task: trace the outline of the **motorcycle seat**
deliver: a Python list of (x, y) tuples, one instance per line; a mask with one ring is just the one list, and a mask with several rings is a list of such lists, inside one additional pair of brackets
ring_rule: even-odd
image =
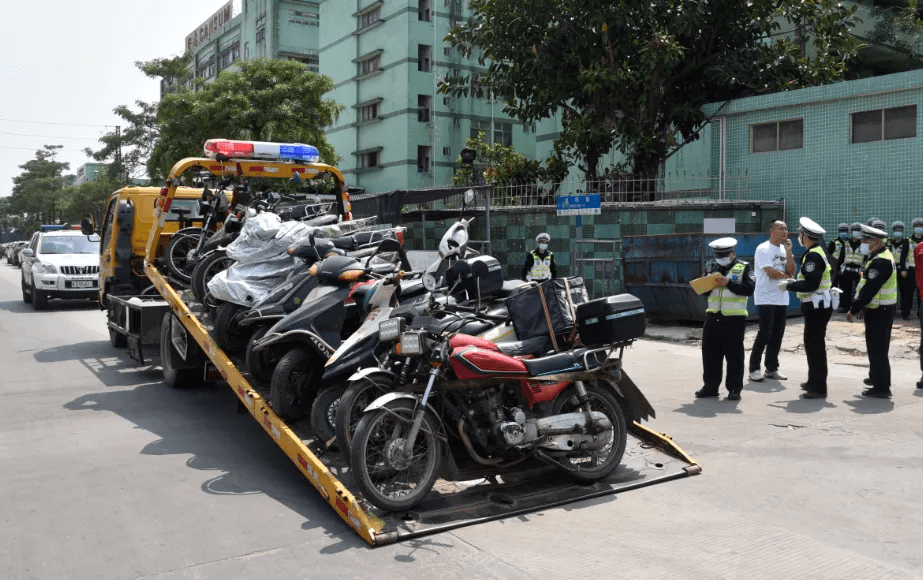
[(540, 355), (552, 350), (552, 344), (549, 336), (540, 336), (520, 341), (501, 342), (496, 345), (502, 353), (513, 356)]
[(366, 269), (369, 273), (376, 274), (385, 274), (393, 272), (398, 268), (394, 264), (386, 263), (375, 263), (370, 265)]
[(590, 356), (589, 367), (585, 367), (583, 356), (588, 349), (582, 348), (535, 359), (527, 359), (522, 361), (532, 376), (539, 376), (564, 372), (569, 372), (589, 370), (598, 366), (601, 361), (595, 360), (595, 357)]

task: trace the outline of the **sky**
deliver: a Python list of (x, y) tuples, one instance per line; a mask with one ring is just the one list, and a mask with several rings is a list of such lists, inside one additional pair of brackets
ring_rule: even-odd
[(14, 177), (23, 172), (19, 166), (32, 159), (43, 145), (63, 145), (57, 160), (70, 163), (69, 173), (74, 174), (79, 166), (94, 161), (83, 153), (84, 148), (100, 149), (98, 138), (123, 121), (112, 112), (116, 106), (159, 100), (159, 82), (146, 76), (134, 66), (135, 62), (179, 55), (183, 52), (185, 37), (223, 6), (227, 0), (46, 0), (40, 1), (4, 1), (4, 28), (0, 41), (0, 197), (10, 196)]

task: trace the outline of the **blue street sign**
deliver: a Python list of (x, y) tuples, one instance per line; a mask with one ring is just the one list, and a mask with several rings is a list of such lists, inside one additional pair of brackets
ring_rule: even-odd
[(556, 197), (557, 216), (582, 215), (597, 215), (601, 214), (601, 199), (599, 194), (588, 194), (584, 195)]

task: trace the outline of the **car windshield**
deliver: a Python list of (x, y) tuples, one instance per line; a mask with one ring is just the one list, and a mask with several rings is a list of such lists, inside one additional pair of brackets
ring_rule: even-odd
[(40, 254), (96, 254), (99, 252), (99, 239), (98, 235), (94, 234), (91, 236), (51, 236), (43, 238), (40, 249)]

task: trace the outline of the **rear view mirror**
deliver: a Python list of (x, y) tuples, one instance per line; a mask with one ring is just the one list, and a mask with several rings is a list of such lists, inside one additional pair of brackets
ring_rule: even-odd
[(466, 206), (471, 204), (474, 200), (475, 198), (475, 193), (473, 189), (468, 189), (464, 194), (464, 203)]
[(21, 256), (24, 257), (31, 257), (35, 254), (31, 248), (24, 248), (21, 252)]
[(81, 219), (81, 230), (82, 234), (88, 236), (94, 234), (94, 229), (92, 223), (87, 219)]

